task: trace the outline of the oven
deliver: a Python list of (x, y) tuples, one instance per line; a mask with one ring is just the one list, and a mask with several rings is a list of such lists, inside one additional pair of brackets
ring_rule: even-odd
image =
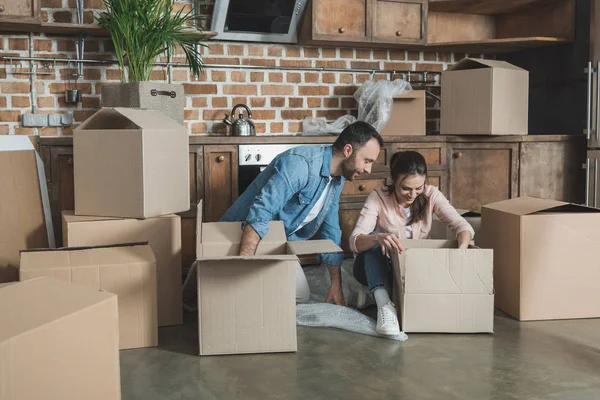
[(238, 181), (239, 189), (240, 196), (252, 182), (270, 163), (275, 157), (289, 149), (303, 145), (299, 144), (262, 144), (258, 145), (239, 145), (238, 151), (239, 155)]

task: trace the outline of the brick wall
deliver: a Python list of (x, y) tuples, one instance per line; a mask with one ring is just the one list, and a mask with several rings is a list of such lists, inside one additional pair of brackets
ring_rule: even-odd
[[(328, 48), (208, 41), (210, 48), (203, 50), (206, 64), (247, 65), (265, 67), (260, 70), (224, 68), (207, 69), (198, 80), (194, 80), (187, 69), (179, 67), (172, 68), (172, 82), (183, 84), (186, 96), (185, 123), (191, 134), (222, 133), (225, 128), (221, 121), (236, 103), (249, 104), (259, 134), (294, 134), (302, 131), (302, 120), (308, 116), (333, 120), (347, 113), (356, 113), (356, 102), (352, 96), (361, 83), (370, 78), (370, 74), (361, 73), (306, 71), (279, 71), (272, 68), (277, 66), (296, 67), (319, 67), (424, 71), (440, 71), (465, 55), (425, 52), (339, 48)], [(0, 35), (0, 55), (46, 57), (49, 63), (35, 63), (38, 74), (29, 76), (29, 62), (12, 62), (20, 67), (0, 63), (0, 134), (20, 134), (53, 136), (72, 134), (72, 128), (25, 128), (20, 125), (21, 114), (32, 112), (35, 105), (37, 113), (72, 113), (76, 126), (100, 108), (101, 87), (105, 82), (119, 82), (119, 70), (115, 65), (85, 64), (82, 77), (76, 82), (83, 95), (82, 102), (76, 105), (64, 103), (64, 93), (69, 73), (74, 71), (74, 67), (60, 62), (53, 66), (52, 58), (75, 58), (75, 38), (38, 35)], [(42, 0), (42, 15), (45, 20), (57, 22), (75, 22), (75, 0)], [(92, 39), (85, 40), (84, 50), (86, 59), (112, 59), (110, 39)], [(438, 129), (439, 112), (434, 101), (428, 99), (428, 132), (435, 133)], [(152, 78), (157, 81), (167, 81), (167, 69), (161, 67), (155, 69)], [(86, 9), (85, 22), (92, 22), (94, 9)], [(87, 7), (101, 7), (101, 0), (86, 1)], [(376, 74), (375, 79), (395, 79), (387, 74)], [(173, 61), (184, 61), (181, 55), (175, 55)]]

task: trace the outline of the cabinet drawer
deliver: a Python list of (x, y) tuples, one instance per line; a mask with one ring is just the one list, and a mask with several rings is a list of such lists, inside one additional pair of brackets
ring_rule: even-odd
[(416, 145), (414, 144), (407, 143), (405, 144), (398, 144), (394, 146), (393, 150), (389, 155), (390, 159), (395, 152), (402, 151), (416, 151), (422, 154), (426, 161), (429, 170), (446, 170), (446, 147), (443, 143), (421, 144)]
[(386, 184), (386, 179), (382, 177), (383, 178), (369, 179), (350, 181), (346, 181), (342, 190), (342, 196), (368, 196), (373, 190), (382, 186)]
[(426, 37), (427, 1), (417, 0), (375, 0), (373, 3), (373, 36), (372, 41), (376, 43), (425, 43)]
[(312, 4), (313, 10), (312, 14), (314, 23), (313, 28), (313, 39), (319, 39), (341, 41), (352, 41), (367, 42), (370, 34), (367, 20), (368, 10), (368, 0), (314, 0)]

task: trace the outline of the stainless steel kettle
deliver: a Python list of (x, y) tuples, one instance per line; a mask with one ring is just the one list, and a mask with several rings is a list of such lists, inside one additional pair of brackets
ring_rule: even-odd
[[(231, 127), (231, 136), (256, 136), (256, 131), (254, 123), (251, 120), (252, 116), (251, 111), (247, 105), (243, 104), (236, 104), (233, 108), (230, 116), (226, 114), (223, 120), (225, 124)], [(244, 118), (243, 112), (240, 112), (238, 119), (235, 119), (235, 112), (238, 107), (242, 107), (246, 109), (248, 114), (248, 119)]]

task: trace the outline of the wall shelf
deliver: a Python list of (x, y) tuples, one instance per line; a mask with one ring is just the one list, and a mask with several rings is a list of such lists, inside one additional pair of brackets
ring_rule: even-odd
[(427, 46), (427, 49), (434, 51), (474, 53), (502, 53), (559, 44), (568, 42), (564, 39), (551, 37), (527, 37), (523, 38), (494, 39), (458, 42), (432, 43)]
[(521, 10), (528, 7), (546, 5), (559, 0), (429, 0), (429, 10), (436, 12), (443, 12), (490, 15), (510, 13)]

